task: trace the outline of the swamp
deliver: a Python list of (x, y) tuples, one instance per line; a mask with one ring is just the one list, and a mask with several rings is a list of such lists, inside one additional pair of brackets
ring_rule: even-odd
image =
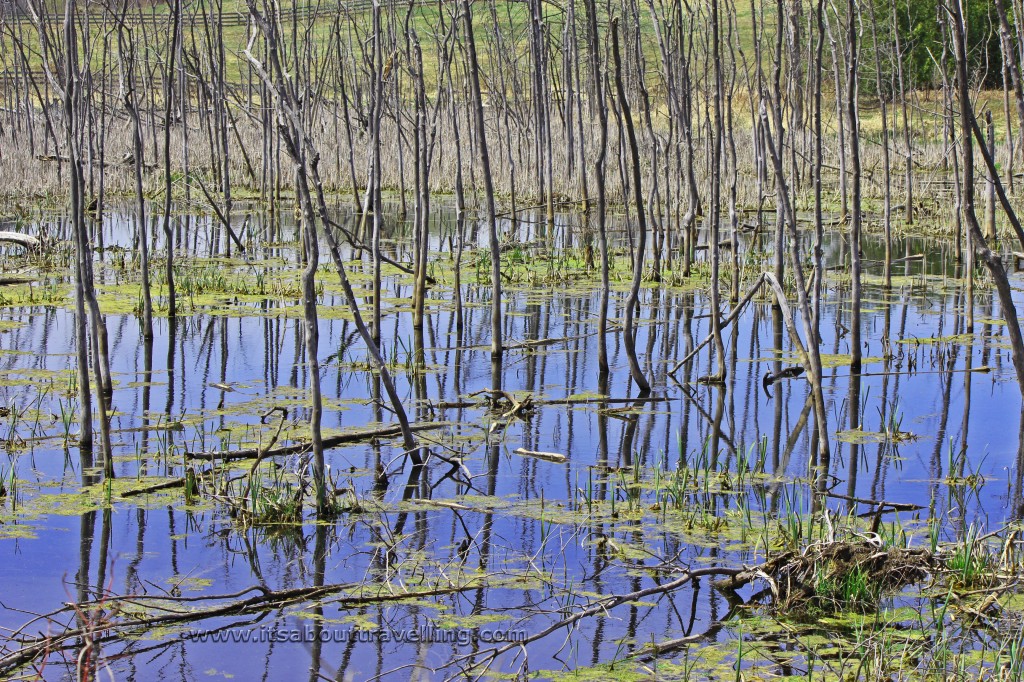
[(1024, 5), (1004, 0), (791, 0), (459, 1), (364, 0), (305, 4), (268, 0), (8, 0), (0, 11), (0, 679), (23, 680), (605, 680), (829, 679), (1024, 680), (1024, 344), (1017, 308), (1024, 302), (1024, 174)]

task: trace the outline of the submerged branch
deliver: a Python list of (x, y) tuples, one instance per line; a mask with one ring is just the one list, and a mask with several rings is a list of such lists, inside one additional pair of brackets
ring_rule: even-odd
[[(294, 588), (276, 591), (257, 585), (229, 595), (212, 595), (191, 600), (195, 602), (204, 601), (233, 600), (207, 607), (168, 612), (158, 615), (103, 622), (99, 631), (94, 622), (75, 628), (68, 627), (58, 635), (47, 634), (17, 639), (19, 629), (8, 641), (20, 644), (18, 649), (0, 656), (0, 675), (6, 675), (38, 659), (62, 650), (78, 646), (81, 638), (89, 636), (94, 644), (119, 640), (126, 635), (155, 628), (196, 622), (218, 617), (238, 616), (277, 610), (293, 604), (317, 600), (348, 590), (357, 590), (365, 586), (360, 582)], [(348, 596), (332, 599), (330, 603), (340, 609), (433, 596), (448, 595), (479, 588), (478, 579), (471, 579), (467, 585), (407, 591)], [(61, 614), (73, 615), (83, 610), (102, 609), (108, 617), (116, 613), (124, 614), (123, 605), (152, 609), (153, 597), (128, 595), (122, 597), (106, 598), (100, 602), (69, 603), (62, 609), (45, 617), (48, 623)], [(257, 590), (258, 595), (238, 600), (237, 596)]]
[(597, 600), (588, 607), (571, 615), (561, 619), (544, 629), (527, 637), (521, 641), (508, 644), (485, 651), (456, 657), (451, 664), (455, 665), (479, 656), (479, 660), (471, 662), (470, 669), (485, 667), (502, 655), (514, 649), (522, 648), (531, 643), (540, 640), (557, 631), (571, 626), (583, 619), (603, 614), (611, 609), (623, 604), (636, 601), (655, 594), (665, 594), (679, 588), (697, 578), (710, 575), (736, 576), (744, 569), (713, 566), (696, 569), (689, 569), (680, 577), (670, 582), (624, 594), (608, 596)]

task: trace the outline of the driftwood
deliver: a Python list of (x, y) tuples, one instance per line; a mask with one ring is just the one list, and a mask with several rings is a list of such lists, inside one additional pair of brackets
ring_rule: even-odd
[(40, 240), (33, 236), (11, 231), (0, 231), (0, 243), (7, 243), (19, 245), (32, 250), (38, 249), (41, 245)]
[(671, 399), (667, 396), (642, 396), (644, 397), (628, 398), (583, 397), (570, 397), (559, 399), (542, 400), (534, 401), (538, 405), (561, 405), (584, 404), (597, 403), (601, 404), (634, 403), (663, 402)]
[[(281, 416), (274, 434), (270, 440), (259, 451), (246, 476), (250, 481), (253, 473), (262, 461), (271, 456), (272, 449), (279, 437), (288, 413), (286, 409), (279, 407), (275, 407), (261, 417), (261, 423), (266, 423), (266, 418), (274, 412), (280, 412)], [(122, 493), (121, 498), (132, 497), (185, 485), (190, 478), (187, 473), (186, 476), (172, 479), (141, 488), (130, 490)], [(249, 493), (249, 483), (247, 482), (245, 490), (240, 497), (246, 499)], [(216, 468), (203, 473), (203, 476), (207, 476), (217, 469)], [(225, 385), (225, 390), (234, 390)], [(193, 480), (197, 480), (193, 474)]]
[(881, 524), (882, 515), (904, 511), (918, 511), (924, 509), (923, 506), (915, 504), (866, 499), (831, 492), (827, 492), (823, 494), (828, 497), (842, 500), (856, 504), (866, 505), (873, 508), (869, 511), (858, 514), (858, 518), (871, 518), (870, 533), (877, 533)]
[(528, 450), (523, 448), (517, 448), (513, 453), (523, 456), (535, 458), (557, 463), (563, 463), (567, 462), (567, 456), (560, 453), (537, 451)]
[(765, 563), (752, 567), (746, 567), (729, 574), (725, 577), (712, 581), (712, 586), (721, 591), (734, 591), (743, 587), (756, 579), (773, 574), (780, 568), (797, 556), (795, 552), (785, 552), (777, 555)]
[[(925, 258), (925, 254), (915, 254), (908, 256), (892, 259), (890, 263), (894, 265), (897, 264), (911, 262), (923, 261)], [(862, 262), (866, 264), (870, 263), (874, 264), (886, 262), (883, 260), (863, 260)]]
[(644, 647), (628, 656), (629, 659), (638, 662), (648, 662), (671, 654), (703, 641), (711, 641), (717, 633), (725, 627), (726, 623), (733, 614), (731, 609), (727, 616), (715, 621), (703, 632), (669, 640), (648, 643)]
[[(192, 459), (216, 461), (232, 461), (256, 458), (262, 456), (269, 457), (308, 452), (312, 445), (306, 441), (276, 448), (265, 453), (261, 449), (251, 448), (227, 451), (185, 452), (185, 459)], [(379, 438), (402, 436), (400, 425), (390, 425), (381, 427), (352, 432), (323, 438), (323, 445), (325, 449), (345, 444), (354, 443)], [(444, 428), (446, 423), (435, 423), (433, 424), (414, 424), (409, 426), (412, 431), (422, 431)]]

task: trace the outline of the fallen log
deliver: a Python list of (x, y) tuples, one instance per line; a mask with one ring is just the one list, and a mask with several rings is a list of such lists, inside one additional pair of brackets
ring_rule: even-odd
[(36, 281), (36, 278), (30, 276), (16, 275), (0, 275), (0, 286), (21, 284), (32, 283)]
[[(651, 396), (632, 398), (616, 398), (596, 396), (569, 396), (564, 398), (542, 399), (534, 399), (533, 406), (539, 406), (598, 404), (644, 403), (653, 402), (664, 402), (671, 399), (667, 396)], [(487, 407), (487, 402), (483, 400), (477, 401), (458, 401), (431, 403), (427, 401), (427, 405), (435, 409), (454, 409)]]
[(894, 511), (915, 511), (924, 509), (924, 507), (918, 504), (901, 502), (894, 502), (856, 497), (832, 492), (827, 492), (823, 494), (827, 497), (856, 503), (878, 508), (888, 508)]
[[(323, 447), (326, 449), (345, 444), (354, 443), (379, 438), (402, 436), (401, 427), (397, 424), (331, 436), (323, 438)], [(185, 452), (185, 459), (197, 460), (222, 461), (232, 461), (256, 458), (261, 456), (262, 450), (255, 448), (246, 448), (237, 450), (227, 451)], [(312, 444), (304, 441), (266, 451), (262, 456), (271, 457), (306, 452), (310, 450)], [(410, 425), (411, 431), (423, 431), (437, 429), (447, 426), (444, 422), (429, 424), (418, 424)]]
[(40, 240), (33, 236), (11, 231), (0, 231), (0, 243), (9, 243), (19, 245), (32, 250), (38, 249), (41, 245)]
[(120, 496), (122, 498), (128, 498), (151, 493), (186, 485), (186, 477), (179, 477), (141, 488), (124, 491)]
[(505, 349), (510, 351), (535, 348), (544, 346), (555, 345), (585, 338), (592, 334), (585, 334), (569, 337), (550, 338), (527, 340), (506, 345)]

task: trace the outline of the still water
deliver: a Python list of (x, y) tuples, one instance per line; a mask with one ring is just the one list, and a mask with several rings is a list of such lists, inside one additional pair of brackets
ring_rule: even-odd
[[(491, 364), (485, 230), (470, 225), (462, 261), (463, 329), (458, 330), (452, 290), (454, 213), (441, 205), (434, 216), (427, 322), (420, 335), (411, 327), (411, 277), (386, 268), (382, 347), (412, 422), (438, 426), (416, 434), (441, 455), (411, 484), (399, 438), (347, 444), (326, 453), (339, 496), (357, 505), (333, 524), (242, 529), (208, 487), (187, 500), (180, 487), (125, 499), (78, 491), (98, 478), (75, 448), (73, 303), (59, 273), (42, 273), (36, 291), (51, 290), (43, 304), (8, 295), (0, 312), (0, 403), (13, 411), (0, 421), (1, 466), (9, 491), (0, 510), (0, 627), (14, 629), (63, 605), (119, 595), (173, 596), (180, 610), (230, 602), (202, 597), (335, 584), (345, 586), (324, 598), (141, 631), (103, 648), (101, 661), (117, 679), (400, 679), (457, 675), (497, 646), (545, 629), (603, 595), (629, 593), (669, 581), (684, 567), (753, 564), (765, 559), (767, 536), (738, 530), (793, 511), (806, 512), (813, 423), (808, 385), (803, 377), (764, 387), (763, 377), (795, 362), (788, 336), (767, 298), (758, 297), (725, 333), (727, 381), (721, 388), (696, 382), (719, 368), (709, 346), (673, 378), (667, 372), (709, 333), (707, 276), (643, 286), (636, 346), (654, 398), (636, 403), (619, 327), (628, 281), (628, 241), (620, 230), (611, 306), (610, 379), (602, 386), (597, 370), (598, 285), (578, 257), (587, 240), (578, 216), (560, 215), (553, 230), (524, 220), (503, 225), (510, 263), (503, 304), (506, 351), (498, 368)], [(950, 245), (923, 238), (900, 239), (895, 254), (924, 256), (895, 264), (892, 291), (880, 287), (882, 243), (869, 237), (865, 242), (864, 375), (852, 381), (848, 367), (850, 303), (842, 234), (828, 234), (824, 248), (830, 271), (822, 307), (822, 348), (832, 454), (829, 509), (869, 511), (849, 498), (920, 506), (890, 516), (915, 543), (924, 539), (929, 510), (950, 540), (971, 528), (992, 528), (1021, 514), (1021, 403), (994, 293), (979, 276), (973, 303), (974, 331), (968, 330), (967, 304)], [(137, 316), (138, 274), (130, 253), (137, 229), (129, 214), (112, 213), (97, 229), (97, 265), (115, 383), (112, 424), (117, 482), (182, 477), (190, 453), (228, 450), (270, 438), (279, 417), (260, 418), (273, 405), (289, 408), (284, 438), (302, 435), (308, 381), (297, 280), (296, 230), (290, 215), (275, 222), (239, 211), (235, 227), (252, 248), (241, 259), (208, 215), (179, 218), (180, 252), (194, 273), (192, 295), (180, 294), (183, 316), (174, 327), (159, 316), (151, 343), (143, 341)], [(691, 636), (706, 644), (736, 639), (735, 627), (721, 626), (731, 604), (706, 582), (694, 581), (675, 591), (624, 604), (503, 654), (487, 667), (499, 674), (570, 670), (619, 660), (648, 643)], [(325, 436), (394, 423), (332, 271), (323, 265), (319, 324)], [(491, 389), (495, 370), (506, 393), (536, 402), (534, 411), (505, 419), (474, 393)], [(724, 471), (717, 485), (667, 502), (669, 485), (684, 471)], [(739, 249), (745, 281), (754, 277), (770, 258), (748, 234)], [(395, 260), (409, 261), (405, 224), (389, 215), (386, 249)], [(52, 655), (43, 678), (73, 677), (75, 649)], [(24, 634), (58, 632), (76, 618), (67, 613), (31, 624)], [(60, 216), (45, 216), (21, 229), (58, 236), (66, 229)], [(368, 255), (346, 251), (357, 286), (369, 283)], [(298, 455), (276, 459), (282, 477), (304, 466)], [(517, 453), (517, 449), (565, 455), (564, 464)], [(264, 273), (263, 293), (245, 289), (257, 273)], [(851, 408), (860, 414), (861, 429), (850, 430)], [(759, 475), (730, 483), (741, 469)], [(402, 597), (428, 586), (438, 594)]]

